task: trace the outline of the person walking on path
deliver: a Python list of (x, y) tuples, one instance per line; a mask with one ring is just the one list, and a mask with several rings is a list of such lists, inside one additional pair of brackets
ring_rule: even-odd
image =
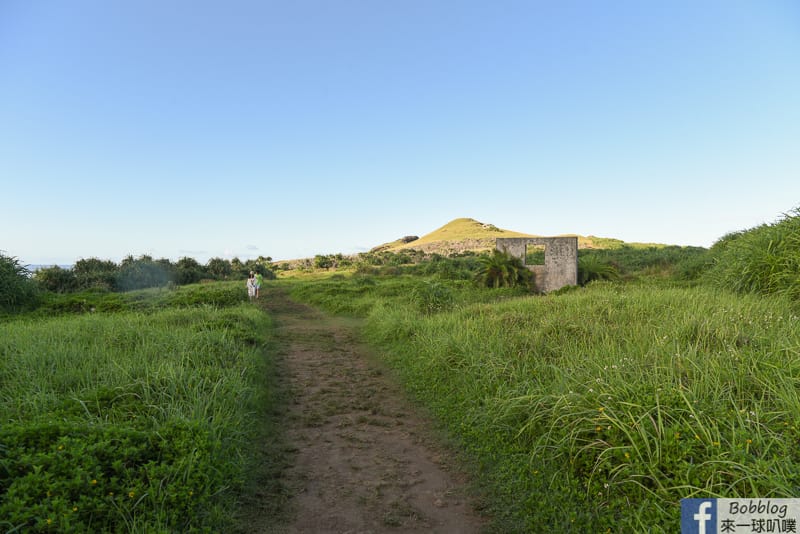
[(261, 274), (262, 273), (256, 273), (255, 276), (255, 298), (258, 299), (259, 297), (260, 292), (260, 288), (263, 282), (263, 278)]
[(251, 271), (246, 283), (248, 294), (249, 299), (253, 299), (256, 295), (256, 280), (253, 271)]

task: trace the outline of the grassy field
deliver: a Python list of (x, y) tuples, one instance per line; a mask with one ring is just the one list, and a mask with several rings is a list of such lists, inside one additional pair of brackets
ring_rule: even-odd
[[(496, 532), (678, 532), (681, 497), (798, 497), (800, 486), (800, 214), (797, 210), (776, 223), (725, 236), (711, 250), (674, 247), (629, 247), (584, 252), (578, 263), (586, 274), (615, 274), (581, 287), (568, 287), (548, 295), (532, 295), (521, 287), (490, 289), (474, 280), (479, 262), (473, 254), (453, 258), (380, 255), (343, 273), (309, 269), (271, 283), (285, 285), (295, 298), (335, 313), (364, 318), (363, 334), (394, 369), (410, 393), (438, 420), (462, 451), (481, 488)], [(222, 282), (120, 293), (102, 290), (40, 295), (26, 308), (9, 299), (0, 323), (0, 526), (9, 532), (124, 531), (128, 532), (227, 531), (243, 527), (236, 522), (257, 484), (260, 501), (248, 503), (254, 509), (278, 502), (268, 514), (280, 515), (280, 419), (279, 363), (270, 349), (271, 318), (246, 300), (242, 282)], [(9, 261), (9, 280), (21, 279)]]
[[(273, 373), (265, 349), (271, 327), (270, 318), (258, 308), (243, 302), (241, 283), (183, 287), (176, 291), (151, 291), (116, 294), (91, 293), (51, 298), (48, 312), (17, 317), (0, 325), (0, 530), (11, 532), (79, 532), (102, 531), (149, 532), (219, 531), (232, 528), (241, 490), (247, 481), (253, 440), (263, 429), (253, 422), (271, 400), (266, 377)], [(87, 312), (67, 313), (48, 318), (42, 315), (58, 310)]]
[(786, 299), (743, 296), (704, 287), (663, 287), (602, 283), (556, 295), (529, 297), (409, 277), (372, 281), (356, 278), (296, 283), (295, 296), (335, 312), (366, 316), (366, 334), (382, 351), (416, 397), (437, 416), (468, 454), (489, 494), (497, 532), (675, 532), (679, 530), (679, 499), (704, 496), (794, 497), (800, 488), (798, 377), (800, 373), (800, 325), (795, 304)]

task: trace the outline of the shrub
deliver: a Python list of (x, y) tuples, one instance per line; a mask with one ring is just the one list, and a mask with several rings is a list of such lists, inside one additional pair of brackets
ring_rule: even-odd
[(183, 257), (175, 264), (175, 282), (180, 285), (185, 285), (199, 282), (204, 276), (204, 268), (193, 258), (187, 257)]
[(59, 266), (55, 265), (50, 267), (41, 268), (34, 273), (33, 278), (41, 287), (49, 291), (61, 293), (77, 290), (77, 279), (75, 273), (70, 269), (65, 269)]
[(93, 258), (81, 259), (77, 261), (72, 270), (76, 278), (76, 284), (79, 289), (85, 289), (97, 287), (107, 289), (115, 289), (116, 279), (118, 271), (118, 266), (112, 261)]
[(324, 255), (316, 255), (314, 259), (314, 267), (318, 269), (328, 269), (334, 266), (333, 260), (330, 256)]
[(135, 260), (129, 257), (124, 260), (118, 273), (116, 279), (116, 287), (122, 291), (126, 291), (156, 287), (162, 287), (167, 285), (173, 281), (173, 276), (168, 267), (165, 267), (163, 263), (159, 263), (146, 256), (143, 256)]
[(451, 288), (439, 282), (432, 282), (426, 281), (413, 289), (411, 295), (412, 300), (420, 311), (426, 314), (431, 314), (443, 311), (448, 310), (453, 306), (455, 299)]

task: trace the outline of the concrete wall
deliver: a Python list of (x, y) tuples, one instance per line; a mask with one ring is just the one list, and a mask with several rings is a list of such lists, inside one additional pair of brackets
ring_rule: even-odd
[(534, 245), (545, 246), (545, 265), (526, 265), (536, 276), (536, 289), (543, 292), (550, 292), (568, 285), (578, 285), (578, 267), (577, 263), (578, 251), (578, 242), (577, 237), (553, 237), (547, 238), (496, 238), (496, 248), (521, 259), (525, 265), (526, 245)]

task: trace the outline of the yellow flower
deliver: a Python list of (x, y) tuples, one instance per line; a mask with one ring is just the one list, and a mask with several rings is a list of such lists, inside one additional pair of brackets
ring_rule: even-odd
[(51, 518), (47, 518), (46, 522), (48, 525), (52, 523), (52, 519)]
[(72, 509), (73, 512), (76, 512), (78, 509), (75, 505)]
[(604, 407), (599, 407), (598, 410), (600, 413), (604, 412)]
[(752, 439), (747, 439), (746, 442), (748, 445), (751, 444), (752, 444)]
[(97, 484), (97, 480), (95, 479), (94, 478), (91, 482), (92, 485), (96, 485)]
[(596, 429), (594, 429), (598, 432), (602, 431), (602, 426), (596, 426)]
[(133, 498), (135, 496), (135, 492), (134, 491), (130, 491), (128, 495), (129, 495), (129, 498)]
[(630, 459), (630, 454), (629, 452), (625, 452), (624, 455), (626, 459)]

